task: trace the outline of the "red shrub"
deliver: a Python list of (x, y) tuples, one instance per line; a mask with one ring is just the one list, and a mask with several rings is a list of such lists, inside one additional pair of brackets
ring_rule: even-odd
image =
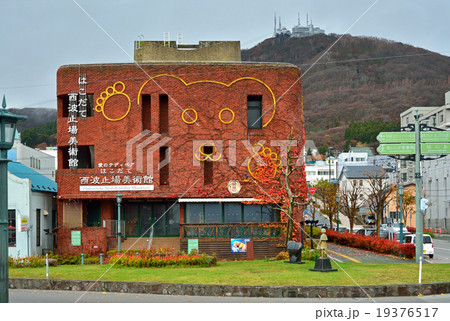
[(376, 252), (386, 254), (399, 255), (403, 255), (409, 258), (413, 258), (415, 254), (415, 246), (412, 244), (400, 244), (396, 241), (387, 239), (360, 235), (348, 233), (339, 233), (333, 230), (327, 230), (328, 240), (338, 244), (349, 246), (362, 249)]

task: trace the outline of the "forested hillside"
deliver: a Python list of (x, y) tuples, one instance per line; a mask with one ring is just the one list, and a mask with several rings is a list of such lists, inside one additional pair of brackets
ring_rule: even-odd
[[(399, 123), (399, 113), (413, 106), (440, 106), (444, 104), (444, 93), (450, 89), (450, 57), (440, 55), (423, 49), (392, 41), (374, 38), (345, 36), (325, 54), (326, 50), (338, 39), (338, 35), (316, 35), (311, 37), (279, 39), (275, 38), (268, 39), (248, 50), (242, 51), (242, 59), (248, 61), (283, 62), (299, 65), (303, 73), (302, 82), (304, 101), (305, 128), (308, 139), (314, 139), (317, 146), (328, 145), (343, 147), (345, 142), (344, 135), (345, 130), (352, 121), (365, 121), (374, 119)], [(311, 65), (323, 55), (315, 66)]]

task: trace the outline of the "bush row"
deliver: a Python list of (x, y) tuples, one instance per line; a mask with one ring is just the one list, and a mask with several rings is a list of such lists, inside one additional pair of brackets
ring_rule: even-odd
[(142, 268), (143, 267), (154, 267), (177, 266), (199, 266), (206, 267), (215, 266), (217, 263), (217, 259), (215, 255), (211, 256), (206, 254), (198, 255), (200, 254), (192, 255), (173, 255), (141, 257), (141, 255), (121, 255), (117, 254), (110, 258), (109, 263), (114, 264), (121, 266)]
[(401, 244), (393, 240), (384, 239), (371, 236), (366, 236), (349, 233), (339, 233), (335, 231), (331, 230), (327, 230), (328, 240), (338, 244), (349, 246), (361, 249), (366, 250), (372, 251), (384, 254), (389, 254), (398, 256), (402, 255), (408, 258), (413, 258), (415, 255), (415, 244)]
[[(424, 229), (424, 232), (422, 233), (430, 235), (433, 239), (435, 236), (435, 235), (432, 231), (431, 229)], [(416, 232), (416, 228), (414, 227), (407, 227), (408, 232), (413, 233), (411, 234), (415, 234)]]

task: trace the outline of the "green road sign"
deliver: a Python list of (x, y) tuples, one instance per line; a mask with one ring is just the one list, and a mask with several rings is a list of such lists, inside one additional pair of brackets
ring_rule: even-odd
[(421, 132), (421, 142), (427, 143), (431, 142), (435, 142), (442, 143), (450, 142), (450, 131), (431, 131), (429, 132)]
[(410, 155), (415, 154), (415, 144), (380, 144), (377, 150), (379, 154), (388, 155)]
[(421, 153), (424, 154), (450, 154), (450, 143), (422, 143), (421, 146)]
[(413, 132), (380, 132), (378, 136), (377, 135), (377, 140), (381, 143), (406, 143), (415, 142), (415, 133)]

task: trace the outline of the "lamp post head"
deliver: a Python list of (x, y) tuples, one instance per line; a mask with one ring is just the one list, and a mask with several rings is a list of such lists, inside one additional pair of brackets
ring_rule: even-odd
[(336, 202), (339, 202), (340, 197), (340, 193), (338, 191), (336, 194)]
[(116, 196), (117, 203), (120, 204), (121, 204), (123, 195), (119, 192)]
[(399, 186), (398, 191), (400, 196), (403, 196), (404, 194), (404, 187), (403, 186)]
[(0, 150), (6, 150), (11, 149), (14, 143), (16, 127), (18, 120), (23, 119), (27, 119), (27, 116), (18, 115), (10, 113), (6, 110), (6, 100), (4, 95), (3, 97), (2, 104), (2, 108), (0, 108)]

